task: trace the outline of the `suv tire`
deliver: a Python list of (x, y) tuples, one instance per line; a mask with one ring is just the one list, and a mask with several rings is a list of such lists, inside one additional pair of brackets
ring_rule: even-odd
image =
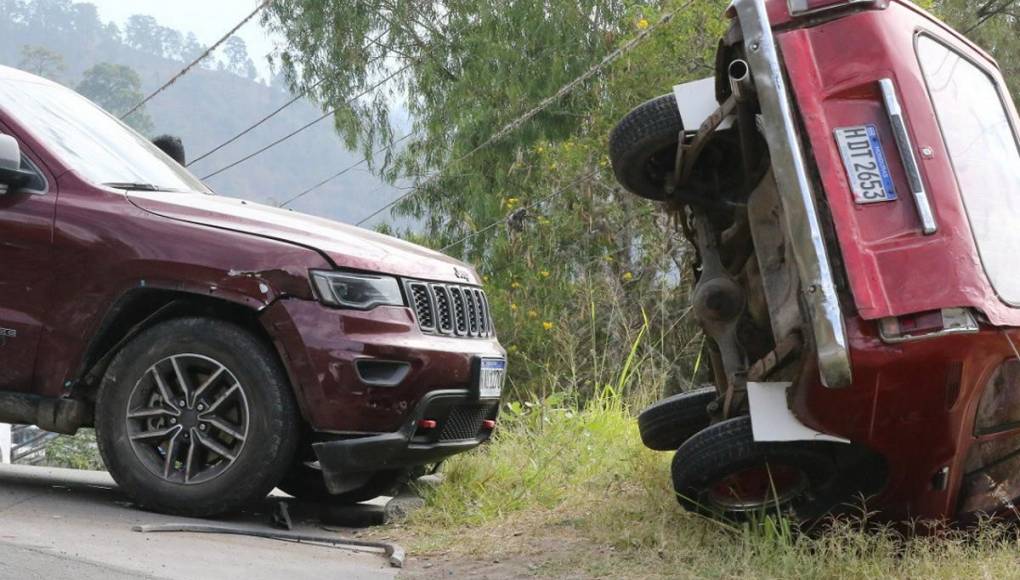
[(100, 387), (96, 407), (97, 439), (104, 463), (118, 484), (140, 507), (183, 516), (206, 517), (232, 511), (268, 495), (292, 463), (298, 440), (299, 418), (291, 387), (274, 351), (246, 330), (234, 324), (207, 318), (182, 318), (159, 323), (136, 336), (115, 356)]
[(718, 398), (717, 390), (713, 387), (707, 387), (669, 397), (658, 402), (645, 409), (638, 417), (639, 430), (643, 443), (647, 448), (658, 451), (672, 451), (677, 449), (692, 436), (709, 426), (711, 418), (706, 407)]

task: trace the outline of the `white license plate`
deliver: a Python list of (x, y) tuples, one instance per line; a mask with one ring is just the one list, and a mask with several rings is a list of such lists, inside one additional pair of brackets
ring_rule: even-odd
[(856, 204), (869, 204), (896, 200), (897, 196), (887, 160), (876, 128), (873, 124), (835, 129), (835, 134)]
[(505, 360), (501, 359), (483, 359), (480, 361), (479, 382), (478, 386), (480, 398), (500, 398), (503, 384), (505, 378), (507, 365)]

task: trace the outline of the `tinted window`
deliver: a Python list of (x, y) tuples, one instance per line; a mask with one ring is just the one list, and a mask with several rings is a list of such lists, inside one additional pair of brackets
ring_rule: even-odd
[(44, 143), (48, 150), (86, 179), (96, 184), (127, 183), (147, 184), (169, 191), (209, 191), (202, 183), (143, 137), (74, 91), (52, 83), (16, 78), (2, 78), (0, 82), (0, 106)]
[(1001, 298), (1012, 305), (1020, 305), (1020, 271), (1015, 266), (1020, 246), (1020, 149), (1004, 102), (994, 79), (978, 66), (934, 39), (923, 36), (918, 41), (919, 58), (957, 177), (982, 261), (993, 286)]

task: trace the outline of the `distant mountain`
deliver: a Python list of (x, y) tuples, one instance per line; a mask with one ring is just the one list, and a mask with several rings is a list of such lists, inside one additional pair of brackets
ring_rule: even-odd
[[(174, 75), (189, 61), (206, 49), (190, 34), (161, 26), (151, 16), (132, 17), (123, 28), (100, 20), (95, 5), (67, 0), (0, 0), (0, 64), (34, 70), (73, 88), (79, 84), (85, 71), (100, 63), (124, 65), (138, 73), (142, 93), (148, 94)], [(229, 45), (147, 104), (145, 110), (152, 121), (152, 135), (167, 133), (182, 137), (191, 160), (222, 143), (292, 98), (280, 81), (268, 86), (255, 80), (254, 69), (241, 41), (236, 36)], [(360, 155), (347, 150), (334, 131), (329, 117), (299, 135), (249, 161), (208, 180), (209, 185), (219, 193), (269, 203), (279, 203), (361, 159)], [(358, 221), (400, 193), (361, 167), (324, 186), (291, 205), (293, 209), (345, 221)], [(303, 99), (242, 138), (190, 168), (201, 178), (323, 115), (318, 106)]]

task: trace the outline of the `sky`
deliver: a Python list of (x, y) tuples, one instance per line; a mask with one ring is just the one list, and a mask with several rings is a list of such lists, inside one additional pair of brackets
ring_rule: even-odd
[[(184, 33), (194, 32), (201, 44), (209, 45), (215, 42), (244, 18), (259, 4), (258, 0), (83, 0), (97, 6), (102, 21), (112, 21), (121, 26), (133, 13), (154, 16), (161, 25), (176, 29)], [(263, 78), (268, 77), (269, 69), (264, 56), (273, 50), (274, 42), (260, 25), (257, 16), (237, 33), (248, 45), (248, 51)]]

